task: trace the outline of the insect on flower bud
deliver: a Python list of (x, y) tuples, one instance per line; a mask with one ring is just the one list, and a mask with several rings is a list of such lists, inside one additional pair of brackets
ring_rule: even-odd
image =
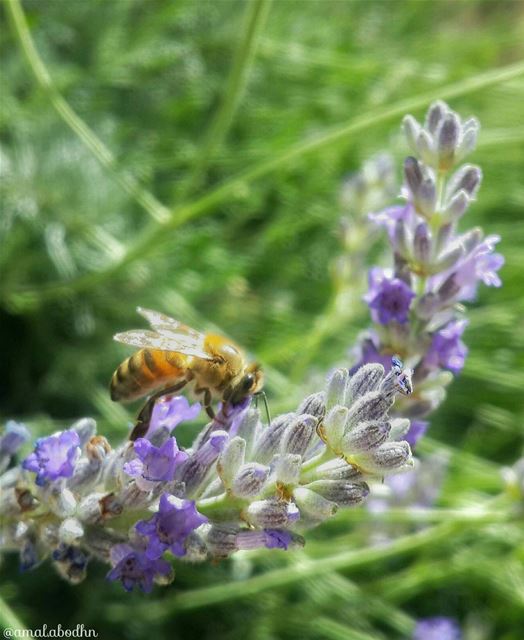
[(391, 359), (391, 370), (381, 383), (380, 390), (386, 397), (394, 397), (396, 393), (401, 392), (404, 396), (413, 393), (413, 385), (411, 381), (411, 377), (414, 372), (410, 369), (405, 369), (402, 360), (397, 356), (393, 356)]

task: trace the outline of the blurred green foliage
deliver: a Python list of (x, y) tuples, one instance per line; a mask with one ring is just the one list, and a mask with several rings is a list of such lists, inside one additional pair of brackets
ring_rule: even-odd
[[(218, 328), (250, 349), (266, 367), (271, 408), (291, 409), (316, 372), (322, 374), (345, 355), (368, 316), (356, 290), (354, 308), (331, 318), (320, 342), (306, 338), (323, 314), (332, 312), (331, 262), (340, 250), (337, 235), (340, 181), (367, 158), (385, 147), (400, 161), (406, 152), (398, 131), (404, 110), (421, 117), (431, 99), (442, 97), (463, 115), (475, 114), (483, 125), (479, 147), (471, 159), (483, 167), (484, 181), (478, 200), (464, 222), (503, 235), (500, 251), (506, 255), (502, 290), (482, 290), (465, 337), (470, 349), (468, 364), (433, 421), (425, 449), (450, 450), (451, 466), (441, 506), (461, 508), (501, 491), (500, 465), (512, 463), (523, 449), (524, 297), (522, 293), (524, 212), (524, 66), (515, 66), (523, 57), (524, 3), (514, 1), (297, 1), (278, 2), (130, 0), (27, 0), (22, 4), (36, 51), (28, 63), (14, 2), (1, 3), (2, 98), (0, 116), (1, 220), (0, 286), (1, 352), (6, 366), (1, 387), (2, 416), (28, 420), (38, 434), (86, 413), (98, 417), (103, 432), (118, 440), (132, 414), (107, 399), (107, 381), (127, 350), (111, 341), (113, 332), (141, 325), (134, 311), (137, 304), (161, 310), (201, 329)], [(473, 527), (467, 520), (433, 525), (422, 543), (416, 542), (395, 554), (329, 570), (330, 558), (353, 548), (365, 555), (367, 530), (350, 514), (312, 533), (304, 554), (267, 554), (210, 567), (177, 566), (178, 577), (172, 588), (130, 596), (103, 581), (104, 568), (95, 566), (83, 586), (69, 588), (47, 566), (18, 577), (15, 558), (5, 561), (2, 594), (28, 626), (85, 623), (104, 637), (144, 638), (406, 638), (417, 616), (452, 615), (468, 628), (468, 638), (517, 640), (524, 621), (524, 535), (517, 523), (495, 522)], [(252, 575), (262, 576), (248, 599), (236, 580)], [(295, 578), (280, 585), (276, 568)], [(292, 369), (306, 348), (303, 370)], [(191, 591), (218, 584), (214, 593)]]

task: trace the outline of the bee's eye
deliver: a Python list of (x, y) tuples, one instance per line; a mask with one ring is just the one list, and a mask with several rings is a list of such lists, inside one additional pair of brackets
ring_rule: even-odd
[(253, 385), (255, 378), (253, 374), (246, 374), (243, 379), (241, 385), (241, 386), (244, 391), (248, 391)]

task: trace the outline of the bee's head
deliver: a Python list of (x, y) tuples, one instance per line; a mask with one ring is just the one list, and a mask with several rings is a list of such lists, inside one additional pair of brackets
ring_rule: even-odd
[(248, 396), (257, 393), (263, 387), (263, 373), (259, 363), (253, 363), (245, 367), (243, 374), (236, 386), (233, 389), (229, 401), (234, 405), (238, 404)]

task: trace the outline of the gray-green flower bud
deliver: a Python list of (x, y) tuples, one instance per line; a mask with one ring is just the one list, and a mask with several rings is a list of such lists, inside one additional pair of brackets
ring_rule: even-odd
[(246, 446), (246, 442), (243, 438), (236, 436), (228, 442), (221, 454), (217, 462), (217, 471), (226, 489), (230, 489), (237, 472), (244, 463)]
[(261, 493), (269, 475), (269, 467), (263, 465), (258, 463), (247, 463), (241, 467), (237, 475), (234, 480), (232, 487), (232, 491), (234, 495), (245, 498), (249, 497), (253, 497)]
[(319, 494), (328, 500), (335, 503), (339, 506), (352, 506), (362, 503), (369, 493), (369, 486), (364, 482), (355, 483), (351, 482), (334, 480), (320, 480), (309, 484), (307, 488)]
[(377, 390), (384, 375), (384, 368), (381, 364), (375, 363), (367, 364), (359, 368), (349, 381), (348, 390), (348, 406), (369, 392)]
[(333, 371), (328, 380), (326, 394), (326, 410), (329, 411), (334, 405), (344, 405), (346, 402), (346, 394), (349, 375), (348, 370), (340, 368)]
[(355, 428), (351, 430), (344, 436), (343, 441), (342, 450), (344, 454), (360, 451), (368, 451), (381, 445), (388, 437), (391, 427), (390, 423), (386, 421), (375, 421), (371, 422), (365, 422), (358, 424)]
[(286, 429), (282, 440), (281, 453), (285, 453), (298, 454), (303, 456), (312, 441), (318, 421), (314, 416), (304, 414), (298, 416)]

